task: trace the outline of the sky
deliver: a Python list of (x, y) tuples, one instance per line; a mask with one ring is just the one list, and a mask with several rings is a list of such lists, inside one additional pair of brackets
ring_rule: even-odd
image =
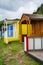
[(6, 18), (9, 19), (21, 18), (22, 14), (25, 13), (31, 14), (35, 11), (36, 11), (39, 6), (43, 3), (43, 0), (0, 0), (0, 20), (2, 20)]

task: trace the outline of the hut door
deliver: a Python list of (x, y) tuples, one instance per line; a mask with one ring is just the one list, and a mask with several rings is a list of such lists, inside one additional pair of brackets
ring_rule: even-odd
[(8, 37), (12, 37), (13, 35), (13, 25), (9, 25), (8, 28)]
[(22, 24), (22, 42), (24, 42), (24, 36), (28, 35), (27, 34), (27, 24)]
[(22, 33), (23, 35), (27, 34), (27, 24), (22, 24)]

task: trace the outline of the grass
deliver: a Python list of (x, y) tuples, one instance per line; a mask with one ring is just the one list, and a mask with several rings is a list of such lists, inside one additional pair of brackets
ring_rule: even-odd
[(0, 65), (42, 65), (42, 64), (36, 61), (32, 58), (26, 55), (23, 50), (23, 44), (18, 41), (12, 42), (8, 44), (7, 45), (3, 43), (4, 42), (0, 40)]

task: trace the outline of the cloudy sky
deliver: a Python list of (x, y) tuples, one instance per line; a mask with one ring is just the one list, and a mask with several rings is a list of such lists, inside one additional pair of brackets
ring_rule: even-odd
[(41, 5), (42, 2), (43, 4), (43, 0), (0, 0), (0, 20), (7, 18), (10, 19), (20, 18), (23, 13), (25, 13), (32, 14), (35, 10), (36, 12), (37, 8)]

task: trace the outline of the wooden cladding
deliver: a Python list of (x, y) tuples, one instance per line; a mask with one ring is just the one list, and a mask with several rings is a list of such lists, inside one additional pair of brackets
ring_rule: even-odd
[(34, 21), (32, 24), (32, 34), (43, 34), (43, 21)]
[(41, 30), (41, 34), (43, 34), (43, 20), (40, 25)]

